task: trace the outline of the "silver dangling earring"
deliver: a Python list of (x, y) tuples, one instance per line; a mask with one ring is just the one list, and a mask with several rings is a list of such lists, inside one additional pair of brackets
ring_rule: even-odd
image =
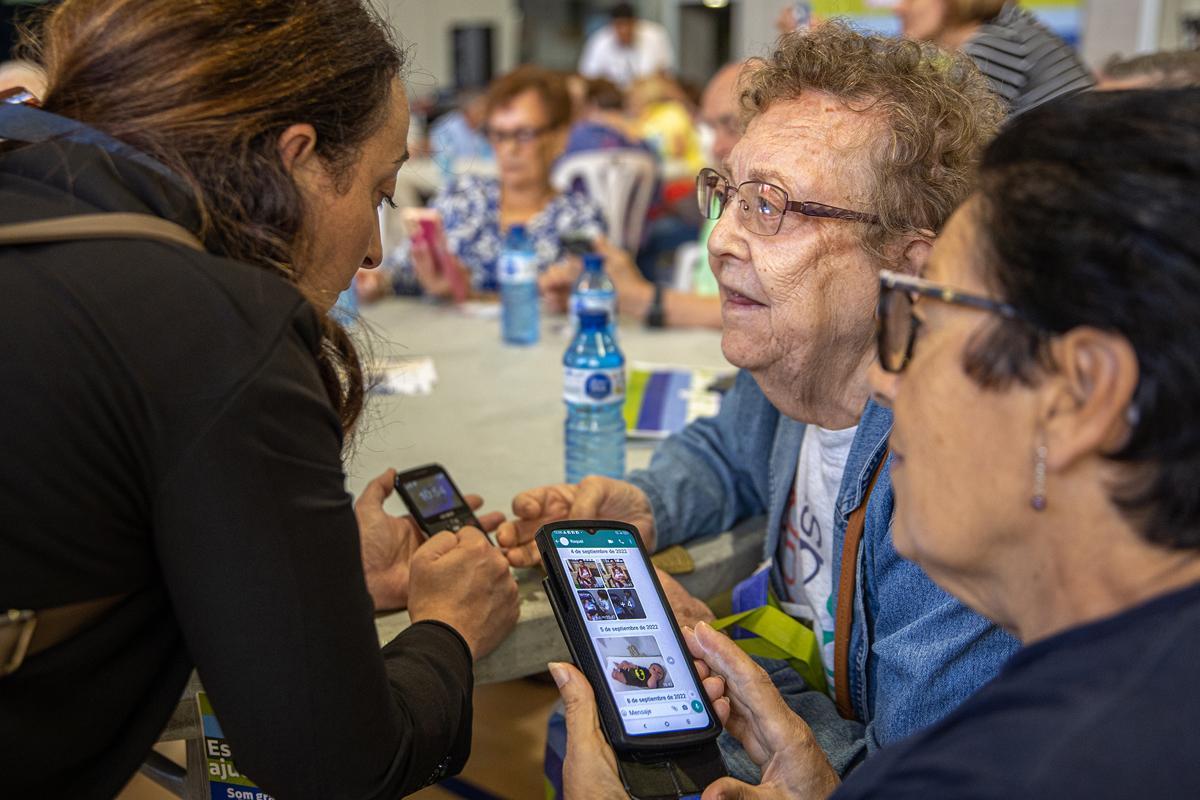
[(1039, 443), (1035, 451), (1034, 478), (1034, 489), (1030, 504), (1034, 510), (1040, 512), (1045, 510), (1047, 506), (1046, 489), (1046, 461), (1048, 450), (1043, 435), (1040, 435)]

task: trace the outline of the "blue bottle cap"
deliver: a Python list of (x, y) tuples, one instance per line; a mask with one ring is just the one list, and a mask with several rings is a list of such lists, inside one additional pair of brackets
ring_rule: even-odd
[(580, 329), (602, 329), (606, 327), (608, 323), (608, 311), (601, 309), (581, 309), (579, 312), (579, 323)]
[(583, 256), (583, 266), (586, 271), (593, 272), (599, 272), (603, 270), (604, 261), (602, 256), (597, 253), (588, 253)]

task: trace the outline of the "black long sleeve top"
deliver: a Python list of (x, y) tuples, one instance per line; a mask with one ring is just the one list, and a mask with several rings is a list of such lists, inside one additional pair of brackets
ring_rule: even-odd
[[(323, 390), (314, 359), (318, 330), (313, 310), (287, 281), (251, 266), (150, 241), (108, 240), (0, 248), (0, 608), (47, 608), (119, 593), (127, 597), (78, 636), (30, 658), (16, 674), (0, 680), (0, 770), (4, 796), (111, 798), (130, 778), (163, 728), (194, 666), (198, 670), (241, 771), (279, 798), (378, 798), (399, 796), (462, 768), (469, 750), (472, 674), (470, 652), (457, 632), (436, 623), (418, 623), (380, 650), (361, 567), (357, 528), (340, 463), (342, 431)], [(194, 226), (187, 194), (160, 175), (92, 146), (61, 143), (11, 147), (0, 155), (0, 223), (103, 211), (140, 211)]]

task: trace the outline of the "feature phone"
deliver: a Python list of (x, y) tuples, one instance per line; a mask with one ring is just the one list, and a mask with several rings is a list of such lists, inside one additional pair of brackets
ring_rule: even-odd
[(428, 537), (444, 530), (457, 531), (463, 527), (470, 526), (482, 529), (478, 520), (444, 468), (438, 464), (430, 464), (398, 473), (394, 481), (395, 488), (420, 528)]

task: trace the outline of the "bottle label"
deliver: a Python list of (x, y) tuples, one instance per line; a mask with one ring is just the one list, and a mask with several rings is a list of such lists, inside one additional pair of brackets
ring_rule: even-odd
[(567, 367), (564, 372), (564, 400), (569, 403), (595, 405), (623, 402), (625, 394), (625, 377), (623, 368), (607, 369), (581, 369)]
[(502, 284), (508, 284), (536, 282), (538, 272), (536, 258), (533, 253), (525, 253), (517, 251), (506, 251), (501, 254), (498, 264), (498, 282)]
[(577, 318), (580, 312), (584, 310), (605, 310), (609, 315), (610, 325), (615, 321), (616, 301), (615, 293), (610, 290), (575, 292), (571, 298), (571, 316)]

